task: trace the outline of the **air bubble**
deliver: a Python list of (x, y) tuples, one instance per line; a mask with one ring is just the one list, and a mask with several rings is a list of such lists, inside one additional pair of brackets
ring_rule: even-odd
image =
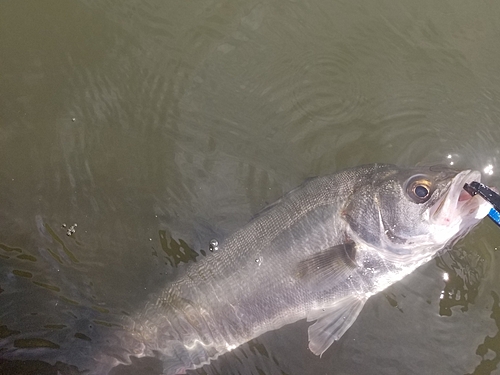
[(209, 244), (209, 249), (211, 252), (216, 251), (220, 250), (219, 249), (218, 244), (219, 246), (219, 242), (215, 239), (212, 239)]
[[(68, 228), (67, 232), (65, 233), (69, 236), (70, 236), (76, 232), (77, 223), (76, 225), (76, 223), (74, 224)], [(63, 224), (63, 228), (66, 228), (66, 224)]]

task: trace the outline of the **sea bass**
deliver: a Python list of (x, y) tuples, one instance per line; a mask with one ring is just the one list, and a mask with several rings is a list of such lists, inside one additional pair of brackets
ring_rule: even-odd
[[(345, 170), (332, 175), (309, 179), (305, 183), (262, 211), (259, 215), (220, 243), (217, 251), (188, 266), (184, 275), (169, 286), (138, 314), (132, 334), (121, 346), (134, 342), (128, 353), (138, 356), (157, 356), (163, 361), (163, 373), (170, 375), (201, 367), (217, 357), (266, 332), (303, 319), (313, 323), (308, 327), (309, 349), (319, 356), (352, 325), (369, 297), (401, 279), (462, 237), (487, 214), (491, 206), (479, 196), (473, 197), (463, 190), (464, 184), (480, 180), (480, 173), (475, 171), (457, 171), (442, 166), (409, 168), (400, 168), (394, 165), (372, 164)], [(115, 365), (117, 356), (103, 353), (100, 359), (110, 365), (111, 355)], [(97, 373), (103, 374), (104, 367), (100, 367)]]

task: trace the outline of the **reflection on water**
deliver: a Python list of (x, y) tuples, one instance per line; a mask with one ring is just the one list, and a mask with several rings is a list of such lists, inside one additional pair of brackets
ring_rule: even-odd
[(67, 365), (58, 361), (54, 366), (40, 360), (14, 361), (7, 361), (0, 359), (0, 369), (2, 374), (9, 375), (35, 374), (40, 375), (57, 375), (61, 374), (70, 375), (84, 375), (76, 367)]
[(482, 265), (483, 261), (477, 253), (469, 253), (460, 248), (442, 257), (436, 258), (436, 263), (439, 268), (445, 271), (447, 278), (443, 291), (441, 292), (439, 304), (439, 314), (443, 316), (451, 316), (454, 307), (461, 306), (461, 311), (464, 312), (468, 310), (469, 304), (473, 304), (478, 295), (478, 291), (481, 281), (484, 276), (484, 272)]
[(159, 230), (159, 237), (162, 250), (166, 253), (166, 257), (171, 267), (177, 267), (181, 263), (187, 263), (190, 261), (195, 261), (199, 254), (190, 248), (186, 242), (181, 239), (177, 241), (168, 234), (166, 230)]
[[(197, 2), (172, 2), (157, 0), (52, 1), (48, 2), (0, 2), (0, 48), (2, 59), (0, 96), (0, 373), (77, 373), (74, 363), (81, 369), (115, 343), (116, 357), (137, 352), (133, 342), (121, 348), (118, 334), (134, 326), (134, 314), (183, 271), (183, 265), (209, 253), (210, 240), (222, 238), (245, 223), (253, 214), (307, 178), (363, 163), (384, 162), (406, 165), (437, 163), (481, 170), (485, 183), (499, 187), (500, 100), (499, 31), (498, 3), (447, 3), (403, 1), (389, 5), (376, 1), (346, 2), (318, 0), (294, 2), (204, 0)], [(257, 338), (198, 371), (209, 374), (355, 374), (392, 373), (489, 374), (498, 371), (498, 256), (491, 251), (498, 243), (498, 230), (484, 223), (453, 250), (370, 301), (353, 328), (320, 359), (307, 350), (307, 323), (301, 322)], [(115, 374), (154, 374), (160, 368), (153, 358), (131, 359), (132, 364), (117, 366)]]
[(476, 354), (482, 357), (480, 364), (475, 369), (472, 373), (466, 375), (491, 374), (496, 370), (500, 361), (500, 299), (497, 293), (491, 291), (491, 294), (493, 301), (491, 317), (495, 322), (497, 328), (497, 332), (495, 336), (487, 336), (482, 344), (479, 345), (477, 349)]

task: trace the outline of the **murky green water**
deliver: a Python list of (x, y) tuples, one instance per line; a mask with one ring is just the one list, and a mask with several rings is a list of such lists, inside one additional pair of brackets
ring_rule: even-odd
[[(330, 1), (132, 1), (7, 1), (0, 2), (0, 359), (0, 372), (8, 374), (26, 373), (29, 366), (48, 374), (70, 370), (55, 360), (78, 366), (99, 353), (99, 343), (118, 326), (132, 326), (132, 315), (180, 272), (178, 266), (197, 256), (192, 250), (207, 249), (210, 237), (221, 237), (245, 223), (252, 215), (306, 178), (362, 163), (385, 162), (398, 164), (443, 163), (486, 171), (486, 182), (499, 187), (500, 93), (499, 4), (495, 2), (373, 1), (350, 2)], [(319, 359), (307, 350), (307, 323), (301, 322), (266, 334), (224, 356), (198, 373), (226, 374), (495, 374), (500, 357), (499, 257), (500, 231), (487, 220), (449, 253), (371, 299), (352, 328)], [(119, 368), (116, 373), (151, 374), (158, 363), (142, 361), (134, 370)], [(31, 362), (10, 361), (12, 347), (17, 347), (15, 358)]]

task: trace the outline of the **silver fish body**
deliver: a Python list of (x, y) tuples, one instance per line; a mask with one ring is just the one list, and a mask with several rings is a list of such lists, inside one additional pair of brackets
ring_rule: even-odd
[(310, 179), (264, 210), (245, 226), (217, 244), (218, 250), (187, 266), (184, 274), (155, 297), (133, 318), (134, 324), (125, 330), (119, 330), (102, 337), (98, 352), (91, 355), (84, 367), (92, 374), (103, 375), (119, 363), (130, 363), (130, 356), (154, 356), (162, 360), (164, 373), (170, 375), (201, 367), (221, 355), (266, 332), (303, 319), (313, 322), (308, 329), (309, 349), (319, 356), (352, 325), (368, 298), (407, 275), (461, 238), (488, 213), (491, 206), (478, 196), (472, 197), (462, 190), (463, 184), (480, 180), (480, 172), (456, 171), (442, 167), (418, 168), (400, 168), (393, 165), (372, 164), (349, 169), (332, 175)]
[[(116, 324), (102, 325), (97, 312), (82, 305), (77, 315), (72, 314), (76, 326), (55, 331), (42, 328), (0, 338), (1, 359), (16, 360), (42, 359), (52, 364), (61, 361), (77, 367), (89, 375), (103, 375), (119, 364), (130, 364), (134, 356), (155, 356), (162, 360), (164, 373), (171, 375), (200, 367), (221, 355), (266, 332), (303, 319), (311, 322), (308, 331), (310, 350), (319, 356), (352, 325), (367, 299), (405, 276), (462, 237), (487, 214), (491, 206), (478, 196), (472, 197), (462, 189), (464, 184), (480, 180), (480, 172), (464, 171), (460, 172), (441, 167), (409, 168), (375, 164), (357, 167), (326, 176), (311, 179), (264, 210), (246, 225), (222, 241), (211, 243), (212, 253), (188, 265), (182, 276), (150, 299), (144, 308), (131, 317), (118, 314)], [(59, 343), (62, 347), (24, 348), (16, 343), (17, 339), (33, 339)], [(90, 327), (88, 340), (83, 340), (73, 332), (81, 327)]]
[(203, 365), (259, 335), (302, 319), (314, 322), (309, 328), (309, 349), (319, 356), (352, 325), (367, 299), (408, 274), (464, 235), (487, 214), (489, 206), (479, 198), (469, 196), (461, 191), (464, 183), (480, 179), (480, 173), (467, 171), (459, 172), (441, 167), (402, 169), (392, 165), (375, 164), (358, 167), (327, 176), (310, 179), (266, 209), (244, 227), (219, 243), (219, 250), (190, 266), (184, 275), (170, 286), (139, 315), (135, 335), (145, 346), (141, 354), (159, 356), (163, 361), (165, 374), (177, 374)]

